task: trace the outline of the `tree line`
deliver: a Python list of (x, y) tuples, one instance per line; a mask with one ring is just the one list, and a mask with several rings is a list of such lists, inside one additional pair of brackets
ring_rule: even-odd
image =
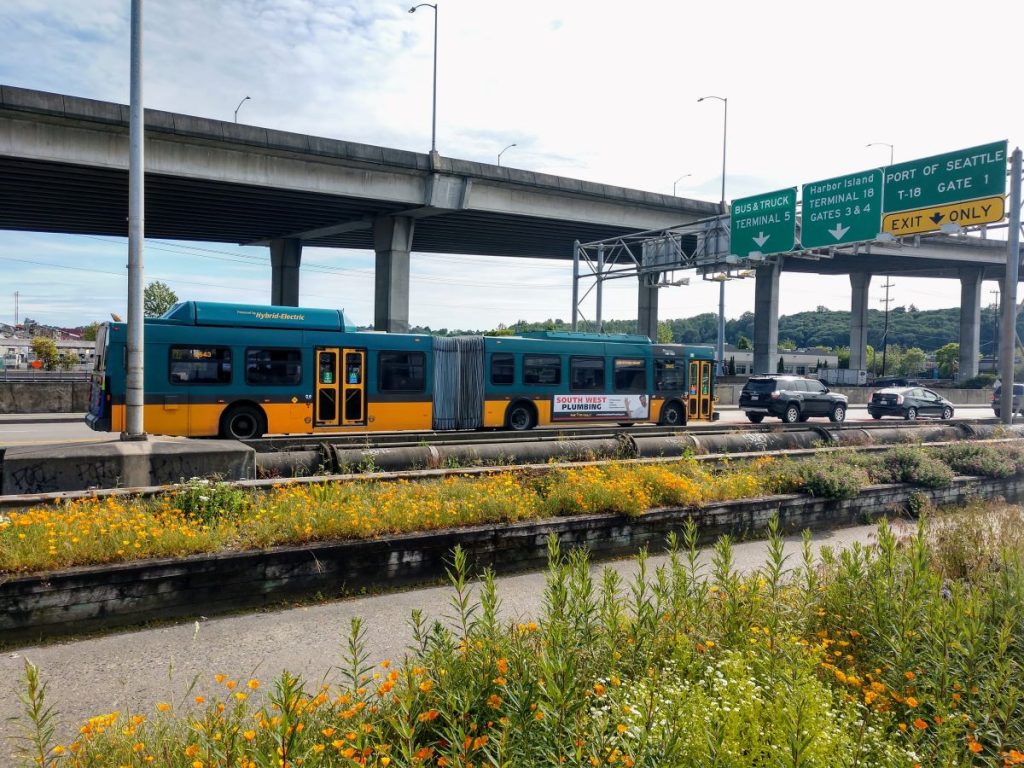
[[(918, 348), (928, 353), (933, 353), (948, 344), (959, 341), (960, 309), (920, 310), (912, 305), (890, 309), (887, 330), (884, 311), (869, 309), (867, 344), (880, 350), (884, 347)], [(850, 312), (819, 307), (815, 310), (780, 316), (778, 337), (780, 349), (789, 349), (821, 347), (833, 349), (848, 347), (850, 339)], [(668, 319), (659, 323), (659, 341), (666, 343), (716, 344), (717, 340), (718, 316), (714, 313), (703, 313), (687, 318)], [(468, 330), (432, 329), (427, 326), (414, 327), (412, 332), (452, 335), (462, 333), (508, 334), (547, 330), (571, 330), (571, 325), (562, 319), (549, 319), (537, 322), (522, 320), (510, 325), (501, 324), (490, 330)], [(751, 341), (754, 337), (754, 313), (748, 312), (726, 321), (725, 341), (739, 348), (751, 348)], [(998, 317), (996, 308), (992, 306), (983, 309), (980, 333), (980, 351), (983, 356), (991, 356), (997, 349)], [(602, 324), (605, 333), (637, 333), (637, 320), (608, 320)], [(1018, 333), (1024, 338), (1024, 313), (1018, 317)], [(591, 330), (581, 324), (579, 330)]]

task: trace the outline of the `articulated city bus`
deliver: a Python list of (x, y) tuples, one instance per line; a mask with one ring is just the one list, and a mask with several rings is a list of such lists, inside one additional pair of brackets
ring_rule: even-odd
[[(529, 429), (539, 425), (604, 421), (623, 423), (656, 422), (672, 425), (717, 418), (714, 408), (715, 388), (713, 349), (708, 346), (653, 344), (646, 336), (545, 332), (496, 337), (472, 336), (452, 337), (355, 331), (340, 310), (240, 305), (189, 301), (175, 305), (164, 316), (145, 320), (144, 424), (147, 432), (171, 435), (249, 439), (268, 433), (303, 433), (400, 430)], [(98, 431), (124, 431), (126, 424), (126, 324), (108, 322), (99, 328), (87, 423)]]

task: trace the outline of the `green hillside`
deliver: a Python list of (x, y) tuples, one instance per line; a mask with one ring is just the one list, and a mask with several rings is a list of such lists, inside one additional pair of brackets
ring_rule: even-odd
[[(959, 342), (959, 308), (919, 310), (914, 305), (895, 307), (890, 311), (887, 342), (889, 346), (918, 347), (930, 353), (951, 342)], [(791, 342), (798, 348), (818, 346), (836, 348), (849, 346), (850, 312), (830, 310), (820, 306), (819, 310), (779, 316), (779, 343)], [(717, 314), (704, 313), (693, 317), (664, 320), (662, 324), (670, 330), (673, 342), (714, 344), (717, 339)], [(541, 322), (521, 321), (484, 332), (491, 333), (517, 333), (536, 330), (567, 330), (571, 326), (562, 319), (549, 319)], [(752, 311), (726, 321), (726, 342), (737, 345), (741, 337), (754, 339), (754, 316)], [(996, 316), (994, 306), (983, 309), (980, 337), (981, 355), (991, 355), (996, 327)], [(868, 310), (868, 345), (881, 349), (885, 318), (884, 311)], [(604, 331), (611, 333), (636, 333), (636, 320), (609, 320), (604, 323)], [(418, 327), (412, 331), (439, 334), (481, 332)], [(1017, 322), (1018, 333), (1024, 338), (1024, 315), (1020, 315)]]

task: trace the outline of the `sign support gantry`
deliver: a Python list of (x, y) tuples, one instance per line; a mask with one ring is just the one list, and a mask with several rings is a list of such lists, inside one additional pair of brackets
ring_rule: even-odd
[[(641, 287), (656, 289), (688, 284), (689, 277), (676, 278), (675, 272), (692, 269), (709, 270), (720, 264), (724, 270), (730, 269), (726, 260), (729, 253), (729, 216), (721, 215), (684, 225), (663, 229), (645, 231), (587, 243), (575, 242), (573, 259), (572, 330), (580, 330), (580, 325), (600, 333), (602, 326), (603, 283), (609, 279), (637, 278)], [(595, 294), (594, 320), (588, 320), (581, 308), (591, 294)], [(594, 281), (581, 295), (581, 281)]]

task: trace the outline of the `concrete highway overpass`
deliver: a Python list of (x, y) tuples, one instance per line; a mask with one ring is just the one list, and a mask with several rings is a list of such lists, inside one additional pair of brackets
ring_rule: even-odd
[[(408, 329), (409, 252), (570, 259), (576, 242), (608, 242), (644, 231), (706, 231), (720, 211), (717, 204), (486, 164), (152, 110), (146, 110), (146, 236), (156, 238), (268, 245), (272, 257), (271, 304), (297, 305), (302, 245), (375, 250), (376, 255), (375, 328), (392, 331)], [(125, 105), (0, 85), (0, 229), (79, 234), (127, 236), (129, 108)], [(932, 236), (770, 258), (757, 269), (755, 358), (770, 371), (776, 359), (780, 271), (851, 275), (851, 367), (864, 367), (867, 332), (868, 289), (872, 275), (952, 278), (961, 280), (961, 373), (976, 373), (982, 280), (1002, 278), (1006, 261), (1006, 242), (969, 237)], [(723, 270), (728, 237), (716, 238), (714, 249), (695, 246), (700, 236), (691, 234), (682, 251), (705, 254), (687, 265), (705, 271)], [(646, 280), (637, 283), (640, 332), (653, 333), (657, 323), (657, 289)]]
[[(408, 328), (409, 252), (572, 259), (574, 242), (681, 224), (718, 214), (717, 204), (475, 162), (268, 129), (155, 110), (146, 110), (146, 237), (266, 245), (270, 247), (272, 267), (271, 304), (297, 305), (302, 245), (375, 250), (376, 254), (375, 324), (378, 329), (397, 331)], [(129, 107), (125, 105), (0, 85), (0, 229), (76, 234), (128, 236)]]

